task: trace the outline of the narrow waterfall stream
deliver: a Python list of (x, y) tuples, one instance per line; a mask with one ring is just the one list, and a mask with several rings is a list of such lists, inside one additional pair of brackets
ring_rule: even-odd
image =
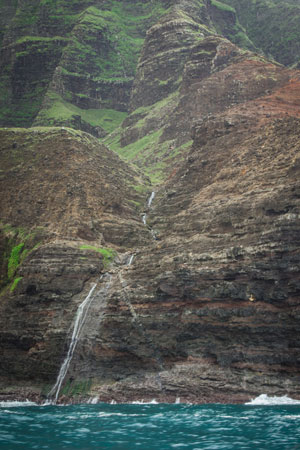
[(149, 198), (147, 203), (147, 207), (150, 208), (153, 200), (155, 196), (155, 192), (153, 190)]
[(127, 264), (129, 266), (131, 266), (134, 258), (134, 254), (130, 256)]
[[(153, 238), (153, 239), (157, 240), (157, 237), (155, 232), (147, 223), (147, 213), (144, 213), (142, 216), (142, 221), (145, 226), (147, 226)], [(150, 209), (151, 207), (151, 205), (155, 197), (155, 193), (153, 190), (152, 192), (149, 198), (148, 197), (147, 205), (147, 209)]]
[[(97, 294), (93, 295), (97, 283), (94, 282), (88, 294), (84, 300), (79, 306), (76, 313), (72, 335), (67, 354), (60, 368), (55, 384), (49, 392), (47, 397), (52, 400), (50, 401), (56, 405), (60, 392), (61, 388), (67, 374), (81, 333), (83, 328), (92, 302), (95, 297), (99, 295), (106, 296), (111, 282), (111, 275), (109, 275), (109, 280), (105, 285)], [(143, 334), (152, 350), (160, 368), (163, 369), (162, 361), (157, 349), (150, 336), (146, 333), (132, 304), (128, 297), (126, 290), (127, 284), (123, 278), (120, 270), (117, 275), (117, 276), (122, 287), (122, 296), (125, 303), (128, 307), (133, 319)], [(131, 266), (135, 255), (133, 254), (129, 256), (124, 264), (126, 266)], [(155, 192), (152, 192), (147, 202), (147, 209), (149, 209), (155, 196)], [(142, 215), (142, 220), (145, 226), (147, 226), (146, 218), (148, 217), (146, 213)], [(156, 239), (154, 231), (149, 227), (152, 236)], [(103, 275), (99, 281), (105, 277), (107, 275)]]
[[(134, 322), (147, 343), (148, 346), (152, 349), (154, 357), (157, 362), (158, 366), (160, 370), (164, 370), (164, 366), (160, 352), (153, 340), (151, 336), (144, 328), (143, 324), (140, 319), (138, 314), (128, 296), (127, 291), (128, 286), (122, 275), (122, 271), (119, 271), (118, 275), (119, 281), (122, 287), (121, 295), (124, 302), (127, 306), (129, 310), (132, 317), (132, 321)], [(142, 221), (144, 225), (148, 227), (150, 232), (155, 240), (157, 239), (156, 235), (153, 229), (147, 225), (147, 213), (142, 214)], [(153, 201), (155, 197), (155, 192), (153, 191), (148, 199), (147, 204), (147, 209), (150, 209)], [(162, 382), (161, 381), (159, 373), (156, 378), (161, 390), (163, 390)], [(131, 265), (133, 261), (134, 255), (131, 255), (127, 263), (127, 267)]]
[(84, 301), (80, 304), (77, 310), (72, 336), (67, 355), (61, 366), (56, 382), (48, 394), (48, 398), (54, 397), (54, 403), (56, 403), (58, 398), (61, 387), (69, 368), (78, 340), (81, 331), (85, 321), (92, 299), (92, 295), (97, 285), (96, 283), (93, 283), (92, 287)]

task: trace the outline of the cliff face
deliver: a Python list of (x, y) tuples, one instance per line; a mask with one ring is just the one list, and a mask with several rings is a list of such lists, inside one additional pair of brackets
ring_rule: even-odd
[[(245, 25), (243, 11), (233, 2), (202, 1), (138, 2), (62, 2), (37, 2), (2, 5), (9, 19), (2, 37), (2, 72), (3, 104), (2, 125), (47, 125), (43, 127), (2, 129), (0, 161), (1, 248), (0, 347), (1, 366), (0, 381), (2, 398), (44, 396), (54, 382), (68, 348), (76, 311), (96, 283), (90, 306), (61, 394), (99, 395), (102, 400), (128, 401), (141, 398), (174, 401), (176, 397), (193, 402), (219, 401), (240, 402), (262, 393), (300, 397), (298, 382), (299, 372), (299, 216), (300, 72), (272, 61), (252, 50), (260, 45)], [(146, 204), (152, 190), (157, 192), (151, 207)], [(92, 132), (97, 138), (62, 124)], [(239, 22), (245, 26), (251, 42)]]
[[(91, 371), (96, 377), (93, 393), (107, 400), (152, 399), (174, 401), (176, 397), (190, 401), (243, 401), (264, 392), (275, 395), (289, 394), (298, 398), (299, 350), (298, 338), (299, 320), (299, 167), (298, 160), (300, 112), (299, 91), (300, 73), (240, 55), (229, 43), (208, 37), (192, 56), (193, 65), (186, 64), (185, 75), (198, 74), (188, 81), (184, 78), (181, 92), (194, 98), (200, 110), (192, 116), (202, 118), (193, 128), (193, 145), (179, 169), (159, 191), (154, 201), (148, 220), (157, 238), (149, 248), (139, 250), (131, 267), (111, 286), (108, 304), (94, 348), (82, 351), (81, 356), (88, 354), (88, 360), (97, 360), (97, 369)], [(214, 48), (219, 47), (219, 69), (209, 74), (211, 56), (207, 51), (204, 64), (203, 48)], [(211, 87), (220, 101), (214, 104), (214, 114), (207, 115), (204, 93)], [(233, 79), (240, 88), (235, 90), (235, 101), (225, 104), (225, 92), (230, 95)]]
[(89, 134), (61, 128), (28, 129), (9, 129), (1, 131), (1, 220), (1, 247), (3, 251), (1, 279), (3, 288), (1, 295), (1, 376), (7, 376), (11, 379), (22, 380), (35, 379), (44, 382), (55, 378), (65, 346), (66, 336), (78, 304), (87, 293), (92, 282), (100, 277), (116, 254), (116, 250), (126, 254), (133, 244), (147, 242), (149, 237), (140, 220), (138, 206), (144, 204), (147, 182)]
[[(163, 22), (177, 30), (171, 41), (183, 41), (182, 28), (189, 29), (185, 47), (192, 42), (188, 34), (193, 33), (193, 41), (204, 35), (226, 30), (237, 43), (242, 36), (246, 46), (252, 45), (236, 19), (235, 12), (223, 11), (221, 15), (214, 17), (215, 8), (203, 1), (184, 2), (180, 0), (141, 2), (129, 0), (118, 2), (110, 0), (103, 2), (88, 0), (82, 2), (59, 0), (55, 2), (36, 0), (29, 4), (22, 2), (4, 3), (2, 9), (4, 21), (2, 37), (0, 82), (1, 102), (0, 106), (2, 126), (63, 125), (89, 132), (101, 138), (124, 119), (124, 115), (129, 109), (131, 90), (141, 49), (148, 30), (162, 17)], [(181, 51), (176, 58), (169, 58), (173, 68), (179, 63), (176, 73), (181, 70), (184, 60), (179, 58)], [(175, 46), (167, 38), (165, 45), (169, 52)], [(162, 87), (163, 94), (171, 89), (169, 85)]]

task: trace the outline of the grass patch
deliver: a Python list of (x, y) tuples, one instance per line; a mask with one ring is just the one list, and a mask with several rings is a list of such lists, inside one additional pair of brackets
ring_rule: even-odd
[(104, 129), (108, 133), (110, 133), (121, 124), (126, 117), (128, 113), (110, 109), (92, 109), (84, 110), (62, 99), (58, 94), (52, 92), (48, 94), (50, 106), (48, 109), (44, 108), (37, 117), (35, 123), (38, 124), (44, 124), (54, 125), (60, 121), (63, 122), (72, 121), (75, 115), (80, 116), (83, 121), (88, 123), (93, 126), (99, 126)]
[(21, 227), (16, 228), (8, 224), (4, 224), (0, 222), (0, 231), (4, 243), (4, 247), (0, 261), (0, 289), (6, 288), (9, 283), (13, 283), (10, 287), (11, 292), (15, 289), (20, 280), (20, 276), (14, 279), (16, 275), (19, 267), (32, 251), (38, 247), (41, 243), (40, 240), (43, 234), (43, 228), (38, 227), (32, 232), (30, 233), (25, 229)]
[(21, 243), (11, 249), (11, 253), (9, 258), (8, 263), (7, 275), (9, 280), (11, 280), (15, 274), (20, 262), (20, 257), (25, 243)]
[(149, 194), (149, 187), (145, 185), (140, 184), (142, 185), (134, 185), (130, 186), (134, 188), (133, 189), (138, 193), (141, 194), (145, 194), (145, 196), (148, 192)]
[(80, 250), (90, 250), (95, 251), (101, 254), (103, 258), (104, 267), (107, 268), (108, 266), (113, 260), (116, 257), (117, 253), (116, 251), (110, 248), (101, 248), (89, 245), (81, 245), (80, 248)]
[(211, 0), (211, 4), (215, 7), (223, 11), (231, 12), (234, 13), (236, 12), (234, 8), (228, 5), (223, 3), (216, 0)]
[(16, 278), (15, 278), (10, 288), (10, 292), (13, 293), (16, 288), (18, 284), (23, 278), (24, 277), (18, 277)]
[(144, 156), (147, 151), (151, 150), (153, 146), (157, 143), (162, 133), (161, 128), (160, 130), (150, 133), (135, 142), (124, 147), (119, 149), (119, 154), (125, 158), (125, 159), (130, 161), (135, 159), (138, 154), (143, 153)]

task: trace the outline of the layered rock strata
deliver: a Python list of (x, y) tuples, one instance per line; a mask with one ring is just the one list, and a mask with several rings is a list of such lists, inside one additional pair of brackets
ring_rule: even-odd
[[(97, 284), (93, 301), (61, 394), (82, 393), (81, 400), (96, 394), (103, 401), (127, 401), (156, 398), (161, 401), (224, 402), (242, 402), (261, 393), (299, 397), (299, 210), (300, 72), (286, 68), (252, 52), (240, 49), (226, 39), (212, 35), (211, 20), (220, 15), (220, 2), (183, 2), (179, 1), (148, 32), (131, 94), (131, 114), (110, 138), (113, 146), (118, 141), (123, 148), (123, 156), (146, 168), (158, 166), (167, 179), (157, 190), (151, 210), (145, 206), (151, 187), (147, 179), (90, 135), (65, 128), (10, 129), (1, 131), (1, 232), (0, 247), (4, 255), (1, 264), (0, 338), (1, 346), (1, 397), (8, 398), (35, 396), (43, 397), (56, 377), (67, 350), (77, 308), (87, 296), (93, 282)], [(83, 79), (62, 71), (64, 81), (58, 76), (52, 79), (51, 90), (62, 96), (66, 95), (65, 82), (72, 80), (75, 94)], [(88, 99), (78, 96), (71, 99), (79, 107), (99, 107), (95, 86), (90, 79), (86, 86)], [(85, 14), (74, 32), (84, 40)], [(29, 57), (22, 41), (17, 43), (25, 48), (17, 58)], [(235, 16), (227, 9), (228, 27)], [(130, 266), (129, 255), (135, 255)]]
[[(241, 402), (261, 393), (299, 397), (299, 350), (298, 339), (299, 319), (299, 173), (298, 161), (300, 112), (299, 89), (299, 73), (236, 53), (235, 47), (210, 37), (201, 46), (226, 49), (218, 70), (206, 73), (201, 56), (193, 66), (195, 77), (181, 89), (190, 99), (191, 117), (198, 118), (193, 129), (193, 147), (176, 173), (172, 173), (167, 182), (156, 196), (148, 222), (157, 237), (150, 248), (140, 249), (133, 263), (112, 286), (98, 339), (89, 357), (97, 360), (93, 392), (105, 400), (158, 399), (172, 401), (177, 397), (187, 401), (198, 402), (216, 401)], [(203, 84), (224, 93), (209, 114)], [(247, 66), (252, 75), (240, 81), (233, 101), (224, 92), (234, 92), (232, 82), (243, 75)], [(206, 58), (210, 68), (213, 57)], [(192, 92), (198, 101), (192, 102)]]
[[(239, 402), (262, 393), (300, 398), (299, 383), (299, 263), (299, 169), (298, 161), (299, 135), (299, 118), (284, 118), (269, 120), (258, 126), (255, 118), (248, 115), (233, 116), (229, 115), (211, 119), (195, 129), (195, 143), (184, 165), (161, 193), (153, 207), (152, 225), (159, 238), (152, 247), (136, 256), (136, 262), (126, 273), (126, 288), (116, 287), (109, 303), (110, 307), (102, 326), (102, 342), (103, 362), (107, 359), (106, 346), (114, 350), (110, 364), (104, 363), (106, 378), (109, 373), (118, 383), (94, 389), (103, 399), (127, 400), (156, 398), (175, 402), (175, 397), (194, 402), (220, 401)], [(120, 361), (120, 353), (132, 353), (132, 373), (128, 377), (128, 358), (124, 370), (125, 380), (119, 381), (121, 369), (114, 370), (114, 361)]]
[(0, 335), (1, 349), (1, 377), (9, 384), (8, 380), (43, 382), (52, 381), (57, 375), (66, 347), (67, 335), (77, 308), (89, 291), (92, 282), (99, 282), (101, 274), (106, 272), (108, 264), (119, 253), (125, 253), (140, 240), (145, 243), (151, 239), (141, 223), (139, 209), (146, 199), (147, 181), (90, 135), (68, 129), (54, 128), (50, 129), (17, 129), (1, 130), (1, 220), (0, 242), (3, 253), (1, 272), (1, 331)]

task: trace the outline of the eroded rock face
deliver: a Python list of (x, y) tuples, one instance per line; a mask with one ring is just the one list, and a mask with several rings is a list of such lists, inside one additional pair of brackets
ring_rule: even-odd
[(1, 302), (1, 358), (2, 364), (1, 377), (9, 375), (12, 380), (30, 380), (50, 382), (56, 377), (61, 360), (62, 354), (65, 350), (66, 338), (81, 298), (87, 295), (91, 279), (97, 279), (103, 270), (103, 262), (99, 254), (95, 251), (81, 250), (76, 244), (72, 247), (69, 242), (53, 242), (41, 246), (32, 252), (20, 269), (18, 275), (22, 278), (13, 296), (6, 294)]
[[(224, 111), (235, 106), (260, 97), (284, 84), (294, 76), (293, 72), (270, 62), (254, 53), (243, 51), (228, 41), (217, 37), (210, 37), (193, 47), (184, 70), (179, 103), (169, 126), (164, 131), (164, 137), (169, 139), (188, 140), (191, 121)], [(184, 137), (182, 130), (187, 130)]]
[(117, 252), (126, 253), (140, 239), (146, 243), (151, 238), (140, 221), (139, 208), (146, 200), (147, 182), (133, 169), (128, 166), (90, 135), (65, 128), (43, 129), (9, 129), (1, 130), (1, 219), (0, 241), (3, 254), (1, 269), (1, 331), (0, 335), (1, 349), (1, 368), (0, 377), (4, 377), (4, 385), (9, 384), (8, 379), (18, 382), (32, 380), (34, 384), (52, 382), (56, 377), (67, 348), (68, 338), (77, 308), (87, 295), (94, 281), (101, 285), (100, 276), (106, 272), (108, 263), (114, 258), (120, 263)]
[[(94, 389), (105, 399), (128, 400), (134, 398), (155, 398), (174, 401), (176, 396), (186, 400), (200, 402), (212, 401), (239, 402), (261, 393), (280, 395), (287, 393), (299, 399), (299, 288), (299, 176), (298, 157), (300, 121), (296, 118), (283, 118), (265, 121), (262, 125), (253, 117), (242, 115), (233, 117), (229, 115), (209, 119), (194, 131), (194, 145), (184, 165), (159, 194), (153, 206), (150, 222), (159, 237), (150, 250), (141, 251), (125, 275), (126, 285), (121, 289), (113, 286), (107, 314), (103, 321), (102, 332), (106, 334), (101, 351), (108, 345), (113, 351), (110, 364), (105, 363), (106, 376), (110, 373), (117, 384)], [(122, 365), (114, 372), (114, 362), (122, 360), (122, 354), (132, 353), (132, 374), (128, 379), (128, 358), (123, 368), (126, 379), (119, 381)], [(153, 370), (144, 369), (151, 360)], [(137, 376), (136, 359), (141, 362)], [(202, 145), (204, 132), (207, 142)]]
[[(18, 129), (1, 130), (2, 138), (1, 158), (4, 171), (1, 181), (1, 213), (2, 221), (16, 227), (21, 226), (27, 229), (38, 226), (44, 227), (48, 233), (66, 239), (80, 239), (92, 242), (121, 245), (126, 242), (130, 246), (131, 235), (136, 243), (139, 228), (146, 235), (140, 224), (138, 209), (144, 200), (137, 190), (143, 182), (138, 173), (131, 169), (114, 154), (90, 135), (64, 128), (37, 129), (28, 130)], [(127, 233), (119, 232), (122, 222), (126, 225)]]
[[(86, 297), (93, 282), (98, 283), (88, 317), (68, 373), (70, 383), (81, 380), (92, 382), (91, 395), (99, 395), (102, 401), (125, 401), (155, 398), (173, 402), (176, 397), (193, 402), (241, 402), (261, 393), (300, 397), (299, 384), (299, 213), (300, 76), (298, 70), (289, 70), (249, 51), (243, 51), (220, 36), (202, 37), (211, 33), (206, 26), (214, 12), (210, 1), (205, 9), (188, 2), (176, 2), (168, 14), (149, 30), (131, 96), (132, 113), (123, 124), (120, 142), (125, 147), (154, 132), (160, 134), (156, 141), (149, 140), (149, 154), (136, 159), (140, 166), (148, 167), (154, 162), (161, 162), (159, 152), (167, 145), (167, 180), (158, 188), (151, 211), (144, 205), (151, 189), (148, 180), (89, 135), (63, 128), (2, 131), (2, 166), (0, 195), (2, 216), (0, 248), (7, 254), (1, 267), (1, 282), (8, 284), (0, 303), (2, 382), (7, 384), (7, 374), (13, 382), (53, 383), (66, 353), (77, 307)], [(9, 266), (8, 255), (28, 232), (17, 267)], [(110, 247), (118, 252), (113, 265), (109, 265), (99, 250)], [(175, 167), (171, 152), (177, 149), (181, 160)], [(147, 213), (146, 226), (141, 222), (144, 209)], [(181, 146), (191, 141), (191, 145), (180, 151)], [(202, 28), (201, 42), (196, 40)], [(134, 253), (133, 264), (127, 264)]]
[[(217, 76), (224, 71), (233, 74), (243, 74), (242, 68), (248, 67), (252, 74), (236, 93), (236, 102), (225, 101), (226, 79), (230, 90), (233, 78), (224, 76), (221, 88), (224, 93), (213, 114), (207, 115), (206, 103), (201, 110), (201, 71), (195, 81), (195, 104), (191, 104), (194, 118), (198, 117), (193, 129), (193, 146), (182, 165), (158, 192), (147, 222), (154, 229), (157, 239), (149, 248), (140, 249), (128, 270), (121, 270), (121, 279), (116, 279), (109, 290), (106, 310), (93, 349), (89, 349), (89, 358), (98, 362), (91, 372), (95, 374), (93, 393), (105, 400), (157, 399), (171, 401), (178, 397), (184, 400), (199, 402), (215, 401), (241, 402), (261, 393), (276, 395), (287, 394), (299, 399), (299, 348), (298, 339), (299, 319), (299, 176), (298, 151), (300, 138), (299, 73), (253, 60), (254, 64), (235, 53), (233, 59), (225, 60)], [(207, 86), (219, 88), (214, 71), (205, 78)], [(262, 66), (265, 70), (262, 86), (255, 75), (262, 73)], [(216, 48), (216, 39), (209, 38), (207, 44)]]

